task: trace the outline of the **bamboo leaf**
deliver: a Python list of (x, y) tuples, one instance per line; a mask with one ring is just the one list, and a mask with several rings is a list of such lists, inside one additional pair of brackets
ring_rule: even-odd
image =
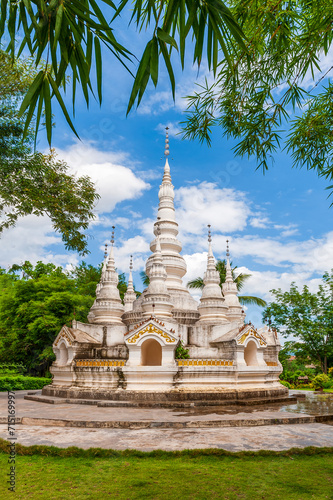
[(177, 50), (178, 50), (178, 47), (176, 41), (170, 35), (165, 32), (160, 28), (158, 28), (157, 31), (157, 37), (162, 41), (172, 46)]
[(156, 87), (158, 80), (158, 69), (159, 61), (158, 46), (158, 42), (156, 37), (154, 37), (152, 41), (151, 49), (150, 68), (150, 74), (153, 82), (155, 86)]
[(164, 42), (161, 40), (159, 40), (159, 44), (166, 66), (168, 72), (172, 90), (173, 99), (175, 100), (175, 80), (173, 71), (172, 66), (170, 60), (170, 55), (169, 55)]
[(48, 80), (52, 87), (53, 91), (62, 110), (68, 123), (75, 135), (79, 138), (79, 137), (70, 118), (65, 105), (62, 98), (57, 85), (56, 84), (56, 83), (50, 74), (47, 75)]
[(47, 77), (44, 78), (43, 87), (44, 99), (45, 107), (46, 129), (48, 142), (51, 147), (52, 127), (52, 115), (51, 100), (49, 84)]
[(137, 97), (139, 92), (146, 72), (149, 72), (150, 66), (151, 50), (152, 40), (147, 44), (139, 65), (137, 73), (134, 82), (131, 93), (126, 114), (128, 114), (133, 106), (134, 103)]
[(1, 0), (0, 23), (0, 39), (1, 39), (4, 33), (6, 23), (7, 15), (7, 10), (8, 0)]
[(57, 44), (59, 38), (62, 25), (62, 23), (64, 7), (63, 3), (60, 3), (59, 7), (58, 7), (56, 15), (55, 30), (54, 40), (53, 47), (55, 48)]
[(100, 43), (99, 39), (96, 37), (94, 38), (95, 50), (96, 70), (97, 85), (98, 91), (99, 101), (101, 105), (102, 102), (102, 63), (101, 50)]
[(39, 91), (43, 81), (44, 71), (41, 70), (36, 76), (29, 89), (23, 100), (18, 113), (18, 117), (21, 117), (27, 108), (27, 107), (31, 105), (32, 100), (36, 94), (38, 94)]

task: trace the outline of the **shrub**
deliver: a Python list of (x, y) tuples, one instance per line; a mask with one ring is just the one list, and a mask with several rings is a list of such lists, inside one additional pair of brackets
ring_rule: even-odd
[(186, 349), (184, 346), (182, 341), (181, 340), (177, 347), (175, 353), (175, 359), (189, 359), (190, 357), (189, 353), (189, 349)]
[(19, 363), (0, 363), (0, 378), (2, 375), (13, 374), (11, 375), (18, 374), (25, 374), (26, 372), (26, 368), (23, 364)]
[(324, 374), (319, 374), (313, 379), (312, 383), (314, 388), (316, 389), (325, 388), (327, 389), (331, 387), (332, 386), (332, 382), (329, 376)]
[(280, 383), (289, 389), (291, 389), (291, 384), (288, 382), (284, 380), (280, 380)]
[(43, 388), (46, 385), (50, 384), (51, 380), (48, 378), (26, 377), (18, 375), (19, 376), (0, 376), (0, 391), (30, 390), (34, 390)]

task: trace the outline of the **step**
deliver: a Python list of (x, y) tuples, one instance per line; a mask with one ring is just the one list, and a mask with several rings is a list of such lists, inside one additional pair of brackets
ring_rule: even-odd
[(50, 404), (81, 404), (92, 405), (100, 407), (120, 407), (143, 408), (188, 408), (199, 407), (244, 406), (259, 406), (271, 404), (292, 404), (297, 403), (297, 396), (291, 396), (280, 398), (272, 398), (241, 400), (229, 400), (215, 401), (211, 400), (180, 401), (154, 401), (107, 400), (93, 400), (85, 399), (63, 398), (48, 396), (25, 395), (23, 399)]
[[(154, 421), (150, 420), (140, 421), (124, 421), (108, 420), (106, 421), (92, 420), (56, 419), (28, 417), (22, 417), (21, 425), (34, 426), (73, 427), (78, 428), (101, 428), (124, 429), (137, 429), (170, 428), (178, 429), (191, 428), (210, 428), (233, 427), (248, 427), (274, 425), (286, 425), (315, 423), (322, 420), (316, 416), (295, 414), (289, 417), (267, 418), (255, 418), (249, 419), (243, 418), (239, 419), (233, 418), (214, 420), (161, 421)], [(333, 415), (325, 415), (325, 421), (333, 420)]]

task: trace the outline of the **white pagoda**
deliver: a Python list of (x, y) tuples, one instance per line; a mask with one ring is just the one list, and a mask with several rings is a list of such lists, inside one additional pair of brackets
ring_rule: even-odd
[[(53, 379), (52, 384), (43, 389), (43, 394), (62, 397), (104, 399), (162, 398), (166, 400), (226, 399), (267, 398), (286, 396), (287, 389), (279, 383), (279, 375), (282, 370), (278, 357), (280, 342), (275, 332), (266, 327), (258, 329), (250, 323), (246, 323), (244, 312), (238, 298), (236, 284), (233, 279), (227, 246), (227, 267), (226, 280), (221, 291), (219, 274), (216, 269), (212, 247), (211, 234), (209, 229), (207, 265), (201, 299), (198, 305), (182, 281), (186, 273), (186, 262), (181, 254), (182, 246), (177, 238), (178, 230), (174, 205), (174, 188), (172, 184), (168, 159), (169, 153), (168, 131), (166, 137), (164, 174), (159, 192), (159, 203), (157, 217), (153, 230), (155, 236), (150, 245), (151, 253), (146, 263), (146, 272), (149, 278), (149, 285), (137, 299), (133, 286), (131, 259), (128, 287), (123, 303), (119, 297), (118, 280), (114, 256), (114, 237), (112, 236), (110, 254), (105, 256), (101, 279), (96, 290), (96, 298), (88, 317), (89, 324), (73, 321), (72, 328), (64, 326), (56, 338), (53, 347), (56, 359), (51, 368)], [(176, 348), (181, 343), (188, 351), (189, 359), (176, 359)]]

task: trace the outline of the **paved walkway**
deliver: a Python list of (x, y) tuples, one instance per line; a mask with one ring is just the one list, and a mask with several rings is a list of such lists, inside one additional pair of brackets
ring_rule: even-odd
[[(28, 391), (16, 391), (16, 415), (22, 423), (16, 425), (16, 433), (19, 443), (26, 445), (41, 444), (62, 447), (77, 446), (83, 448), (98, 447), (116, 449), (125, 449), (129, 448), (147, 451), (155, 449), (174, 450), (202, 448), (221, 448), (232, 451), (269, 449), (274, 450), (284, 450), (294, 447), (319, 446), (333, 446), (333, 426), (314, 422), (315, 417), (302, 413), (293, 413), (286, 411), (286, 407), (281, 405), (268, 405), (259, 409), (248, 408), (214, 407), (185, 409), (109, 408), (76, 404), (62, 404), (52, 405), (22, 399)], [(0, 438), (8, 439), (6, 420), (7, 416), (7, 393), (0, 393)], [(271, 424), (281, 423), (279, 425), (264, 425), (269, 420)], [(82, 422), (90, 428), (83, 428)], [(98, 428), (111, 426), (115, 428)], [(284, 421), (291, 425), (284, 425)], [(303, 424), (302, 419), (308, 422)]]
[[(86, 449), (93, 447), (122, 450), (127, 449), (134, 449), (146, 451), (162, 449), (167, 451), (189, 449), (222, 448), (230, 451), (253, 450), (285, 450), (294, 447), (304, 448), (308, 446), (325, 447), (333, 447), (333, 426), (322, 424), (297, 424), (291, 425), (265, 426), (241, 428), (237, 427), (212, 429), (213, 428), (189, 429), (142, 429), (138, 430), (116, 429), (86, 429), (55, 427), (29, 426), (17, 426), (17, 442), (27, 446), (38, 444), (45, 445), (51, 445), (63, 448), (74, 446)], [(0, 437), (4, 439), (8, 437), (6, 426), (0, 424)]]
[[(16, 417), (20, 419), (37, 419), (50, 420), (54, 419), (71, 421), (104, 422), (108, 421), (142, 423), (146, 422), (157, 423), (182, 423), (191, 422), (195, 423), (214, 422), (218, 423), (224, 421), (250, 421), (281, 418), (292, 420), (311, 416), (305, 413), (291, 413), (285, 410), (285, 406), (277, 404), (263, 405), (259, 407), (240, 407), (224, 406), (168, 409), (164, 408), (139, 408), (117, 407), (99, 407), (91, 405), (73, 404), (49, 404), (23, 399), (27, 391), (16, 391)], [(0, 393), (0, 411), (1, 423), (5, 423), (7, 412), (7, 393)], [(47, 425), (44, 421), (43, 425)]]

